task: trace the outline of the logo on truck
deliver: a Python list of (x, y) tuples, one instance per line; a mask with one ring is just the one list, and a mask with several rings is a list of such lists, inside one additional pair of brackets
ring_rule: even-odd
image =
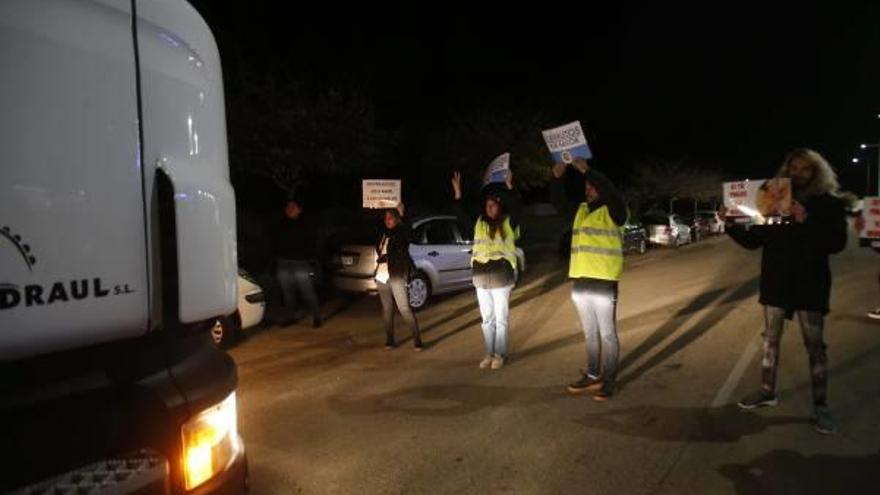
[[(45, 285), (37, 284), (29, 284), (21, 285), (0, 281), (0, 310), (12, 309), (20, 306), (29, 307), (42, 306), (84, 300), (131, 294), (135, 292), (126, 284), (107, 286), (100, 277), (89, 277), (66, 281), (59, 281)], [(23, 241), (21, 236), (15, 233), (7, 226), (2, 226), (0, 230), (0, 239), (4, 239), (12, 245), (16, 253), (15, 257), (23, 262), (29, 272), (33, 272), (34, 267), (38, 262), (29, 245)]]

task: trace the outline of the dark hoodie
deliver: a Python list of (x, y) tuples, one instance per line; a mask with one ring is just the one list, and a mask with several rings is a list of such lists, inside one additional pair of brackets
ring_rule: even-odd
[[(390, 210), (398, 219), (398, 226), (392, 230), (387, 229), (383, 222), (381, 233), (376, 244), (376, 252), (379, 257), (378, 263), (386, 262), (388, 264), (389, 276), (395, 279), (408, 279), (413, 268), (413, 262), (409, 252), (409, 248), (411, 235), (411, 228), (404, 218), (400, 216), (396, 210)], [(380, 250), (383, 241), (386, 237), (390, 240), (387, 249), (387, 255), (382, 256)]]

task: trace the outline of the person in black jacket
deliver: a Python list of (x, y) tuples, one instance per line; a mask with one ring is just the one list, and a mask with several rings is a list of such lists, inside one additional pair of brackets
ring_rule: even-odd
[(418, 324), (409, 304), (407, 286), (410, 274), (413, 269), (413, 261), (409, 252), (411, 230), (408, 224), (403, 218), (403, 203), (396, 209), (385, 210), (383, 228), (376, 245), (377, 259), (377, 267), (375, 278), (382, 307), (386, 340), (385, 347), (389, 350), (396, 347), (393, 322), (395, 305), (413, 334), (414, 350), (423, 351), (423, 345)]
[(305, 213), (299, 200), (287, 200), (284, 206), (284, 217), (276, 232), (275, 246), (276, 250), (276, 273), (283, 297), (284, 306), (299, 318), (301, 313), (298, 307), (298, 294), (304, 299), (313, 317), (313, 328), (321, 327), (323, 320), (320, 314), (319, 301), (314, 287), (316, 248), (315, 250), (316, 228)]
[(744, 410), (777, 405), (776, 380), (779, 358), (779, 346), (785, 320), (797, 316), (809, 358), (814, 406), (814, 428), (821, 433), (834, 433), (836, 429), (827, 404), (827, 358), (824, 340), (824, 316), (828, 313), (831, 287), (830, 255), (841, 251), (846, 247), (847, 225), (844, 204), (836, 195), (838, 188), (835, 172), (819, 153), (808, 149), (796, 149), (787, 156), (777, 176), (791, 178), (793, 192), (792, 221), (788, 224), (745, 227), (731, 224), (726, 230), (733, 240), (747, 249), (763, 249), (762, 254), (759, 303), (764, 306), (765, 322), (762, 368), (762, 382), (760, 390), (744, 398), (738, 405)]

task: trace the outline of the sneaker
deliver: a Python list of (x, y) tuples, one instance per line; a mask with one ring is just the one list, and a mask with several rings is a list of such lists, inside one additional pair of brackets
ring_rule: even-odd
[(492, 364), (494, 357), (490, 354), (488, 354), (480, 361), (479, 366), (480, 369), (484, 369), (489, 368)]
[(867, 316), (872, 319), (875, 319), (880, 320), (880, 308), (879, 308), (867, 313)]
[(824, 405), (816, 405), (814, 412), (813, 425), (816, 432), (826, 435), (830, 435), (837, 432), (837, 428), (832, 416), (828, 407)]
[(609, 400), (616, 392), (616, 387), (614, 382), (608, 381), (609, 382), (604, 382), (600, 388), (591, 398), (595, 401), (600, 401), (600, 402)]
[(496, 370), (500, 369), (504, 366), (505, 362), (505, 358), (501, 356), (495, 356), (492, 360), (491, 365), (491, 369)]
[(761, 390), (750, 395), (741, 400), (738, 404), (738, 407), (744, 410), (750, 410), (765, 407), (772, 407), (778, 405), (778, 397), (773, 393), (768, 392), (764, 390)]
[(602, 379), (598, 377), (592, 377), (587, 374), (582, 374), (582, 376), (579, 380), (568, 385), (567, 388), (568, 392), (572, 394), (578, 394), (600, 387), (602, 383)]

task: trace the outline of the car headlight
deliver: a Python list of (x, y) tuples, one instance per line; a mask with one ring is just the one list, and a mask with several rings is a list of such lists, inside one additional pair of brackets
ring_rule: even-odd
[(182, 461), (186, 490), (191, 490), (205, 482), (226, 469), (242, 451), (242, 445), (237, 430), (237, 419), (236, 396), (234, 392), (221, 402), (204, 410), (185, 423), (181, 428), (183, 451)]

